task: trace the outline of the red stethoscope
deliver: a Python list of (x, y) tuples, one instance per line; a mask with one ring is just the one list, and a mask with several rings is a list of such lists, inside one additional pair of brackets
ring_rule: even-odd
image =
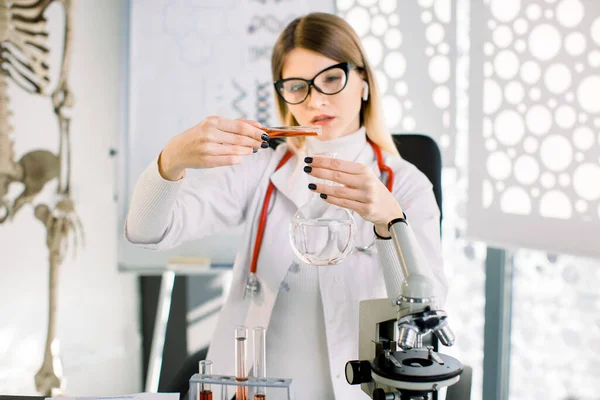
[[(270, 181), (266, 192), (262, 207), (252, 259), (250, 269), (250, 273), (247, 279), (245, 290), (245, 294), (249, 294), (255, 297), (260, 291), (260, 284), (256, 276), (257, 265), (267, 220), (269, 204), (273, 192), (275, 188), (272, 182)], [(393, 187), (394, 173), (391, 168), (384, 163), (383, 155), (379, 146), (371, 140), (367, 139), (375, 154), (380, 172), (385, 172), (387, 176), (386, 188), (391, 192)], [(275, 171), (279, 170), (291, 158), (294, 153), (289, 149), (276, 166)]]

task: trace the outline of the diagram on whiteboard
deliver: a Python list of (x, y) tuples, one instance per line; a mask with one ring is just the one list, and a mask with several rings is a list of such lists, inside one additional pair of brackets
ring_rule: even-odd
[[(146, 167), (173, 136), (200, 122), (209, 115), (218, 115), (228, 118), (245, 118), (257, 120), (264, 124), (278, 124), (270, 64), (273, 45), (283, 28), (296, 17), (314, 11), (333, 12), (334, 1), (300, 0), (131, 0), (129, 116), (128, 149), (126, 164), (126, 193), (120, 197), (124, 209), (137, 179)], [(236, 252), (235, 241), (222, 237), (218, 240), (207, 238), (175, 250), (172, 255), (198, 255), (210, 258), (216, 263), (231, 263)], [(167, 258), (170, 254), (146, 255), (142, 249), (130, 248), (124, 243), (120, 253), (121, 263), (145, 265), (162, 263), (161, 257)]]

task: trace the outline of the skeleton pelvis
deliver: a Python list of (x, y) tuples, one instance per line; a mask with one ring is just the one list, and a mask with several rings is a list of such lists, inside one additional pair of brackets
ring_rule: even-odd
[(37, 150), (24, 154), (19, 162), (23, 169), (23, 182), (26, 187), (30, 187), (39, 185), (43, 185), (58, 176), (60, 169), (60, 164), (59, 157), (50, 151), (44, 150)]
[(59, 177), (60, 169), (60, 161), (58, 156), (47, 150), (36, 150), (26, 154), (20, 159), (19, 164), (23, 171), (22, 182), (25, 188), (15, 201), (12, 211), (13, 217), (22, 206), (32, 201), (42, 190), (47, 183), (54, 179)]

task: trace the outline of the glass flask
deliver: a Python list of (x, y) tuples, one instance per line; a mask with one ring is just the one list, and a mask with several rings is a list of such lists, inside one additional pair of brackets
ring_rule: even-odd
[[(311, 198), (306, 204), (299, 208), (292, 218), (289, 230), (290, 243), (295, 254), (303, 261), (311, 265), (322, 266), (339, 264), (353, 251), (356, 233), (356, 223), (350, 211), (344, 208), (330, 204), (320, 197), (320, 194), (315, 192)], [(332, 181), (318, 180), (317, 183), (338, 186)], [(320, 153), (316, 156), (336, 157), (336, 153)]]

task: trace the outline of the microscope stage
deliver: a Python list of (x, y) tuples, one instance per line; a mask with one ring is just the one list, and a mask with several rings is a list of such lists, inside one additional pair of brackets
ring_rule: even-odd
[(457, 381), (463, 369), (462, 364), (454, 358), (440, 353), (434, 353), (443, 363), (443, 365), (430, 358), (429, 351), (421, 349), (409, 349), (411, 350), (393, 352), (389, 354), (390, 359), (384, 354), (380, 354), (372, 363), (372, 375), (374, 380), (387, 385), (395, 387), (398, 389), (422, 389), (431, 388), (434, 383), (439, 388), (451, 385)]

